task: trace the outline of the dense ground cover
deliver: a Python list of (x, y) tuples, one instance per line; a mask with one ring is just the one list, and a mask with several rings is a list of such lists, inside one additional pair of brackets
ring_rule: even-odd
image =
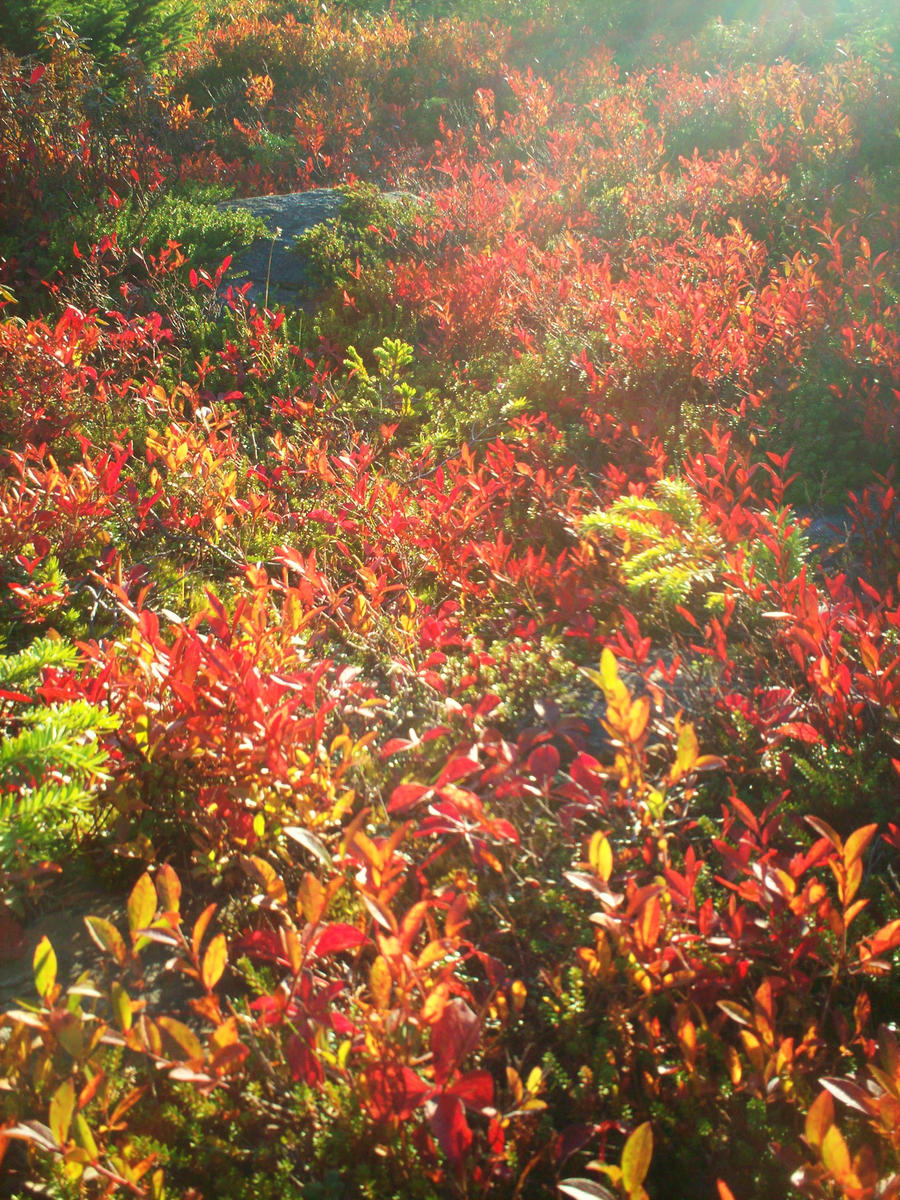
[[(15, 4), (19, 45), (0, 53), (0, 958), (21, 960), (40, 914), (88, 904), (91, 959), (68, 972), (52, 933), (33, 948), (33, 973), (0, 1023), (0, 1195), (212, 1197), (884, 1197), (900, 1194), (900, 1044), (896, 1030), (900, 900), (900, 504), (894, 471), (900, 455), (900, 84), (888, 13), (874, 5), (766, 15), (759, 6), (673, 7), (663, 22), (648, 5), (486, 3), (458, 6), (225, 3), (202, 17), (181, 4), (146, 4), (116, 25), (110, 0), (39, 32), (40, 5)], [(345, 186), (343, 215), (303, 237), (315, 312), (258, 309), (227, 283), (230, 255), (259, 231), (223, 197)]]

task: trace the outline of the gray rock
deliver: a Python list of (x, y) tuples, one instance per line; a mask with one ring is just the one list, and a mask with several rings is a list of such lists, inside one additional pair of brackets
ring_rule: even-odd
[(316, 189), (299, 193), (250, 197), (222, 202), (221, 208), (244, 209), (263, 221), (272, 236), (257, 240), (234, 255), (227, 283), (236, 288), (249, 282), (248, 298), (260, 307), (265, 303), (268, 280), (268, 304), (270, 308), (279, 305), (309, 308), (314, 307), (303, 293), (312, 281), (301, 256), (293, 251), (295, 239), (311, 228), (339, 215), (344, 196), (335, 189)]

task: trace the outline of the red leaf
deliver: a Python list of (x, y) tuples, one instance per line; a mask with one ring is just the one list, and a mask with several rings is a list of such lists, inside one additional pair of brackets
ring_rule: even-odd
[(29, 86), (34, 87), (40, 80), (43, 76), (46, 70), (46, 64), (40, 64), (33, 69), (29, 79)]
[(377, 1065), (371, 1068), (367, 1075), (370, 1114), (377, 1120), (389, 1119), (406, 1120), (424, 1101), (432, 1089), (410, 1068), (390, 1064), (385, 1066)]
[(467, 756), (457, 756), (449, 761), (442, 770), (435, 786), (440, 787), (467, 777), (480, 770), (481, 765), (478, 760)]
[(519, 836), (517, 831), (513, 825), (508, 821), (501, 818), (491, 820), (488, 824), (488, 829), (493, 836), (499, 839), (512, 841), (515, 845), (519, 843)]
[(446, 1094), (458, 1097), (466, 1106), (476, 1110), (481, 1110), (492, 1106), (494, 1098), (494, 1092), (493, 1079), (489, 1072), (482, 1070), (467, 1073), (459, 1079), (448, 1089)]
[(302, 1080), (309, 1086), (318, 1086), (324, 1081), (324, 1072), (318, 1059), (310, 1049), (306, 1042), (298, 1034), (293, 1034), (288, 1040), (285, 1050), (286, 1059), (294, 1081)]
[(432, 792), (432, 789), (420, 784), (409, 783), (399, 785), (392, 793), (388, 806), (388, 812), (402, 811), (410, 808)]
[(432, 670), (424, 670), (419, 672), (420, 676), (425, 683), (440, 694), (442, 695), (446, 694), (446, 686), (443, 680), (437, 673)]
[(385, 759), (395, 754), (413, 747), (416, 743), (404, 738), (392, 738), (382, 748), (380, 754), (381, 759)]
[(804, 722), (789, 722), (777, 727), (774, 731), (775, 736), (779, 738), (790, 738), (808, 744), (822, 743), (823, 739), (817, 730), (809, 724)]
[(527, 761), (527, 768), (540, 782), (543, 787), (551, 780), (558, 770), (560, 762), (559, 753), (553, 745), (543, 745), (533, 751)]
[(319, 957), (358, 947), (369, 940), (364, 933), (355, 927), (342, 923), (336, 923), (328, 926), (317, 939), (314, 945), (314, 951)]
[(446, 1004), (442, 1013), (431, 1029), (431, 1039), (436, 1083), (441, 1086), (464, 1059), (478, 1045), (480, 1030), (478, 1018), (471, 1008), (460, 997), (455, 997)]
[(601, 1127), (590, 1124), (577, 1124), (569, 1126), (560, 1133), (554, 1144), (556, 1162), (560, 1164), (577, 1151), (584, 1149)]
[(278, 1026), (284, 1017), (287, 995), (280, 989), (272, 995), (261, 996), (250, 1003), (250, 1010), (256, 1014), (256, 1019), (260, 1024), (268, 1026)]
[(443, 1095), (429, 1102), (427, 1117), (430, 1126), (441, 1148), (454, 1166), (459, 1166), (467, 1149), (471, 1145), (473, 1138), (472, 1132), (466, 1121), (462, 1102), (451, 1095)]

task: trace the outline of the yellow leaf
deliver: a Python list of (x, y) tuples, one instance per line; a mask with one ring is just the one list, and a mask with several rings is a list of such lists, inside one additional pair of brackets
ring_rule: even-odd
[(77, 1112), (74, 1118), (74, 1136), (79, 1146), (86, 1151), (93, 1163), (98, 1159), (99, 1155), (96, 1143), (86, 1119), (83, 1113)]
[(281, 935), (291, 969), (294, 975), (298, 974), (302, 967), (305, 956), (305, 949), (294, 927), (283, 927)]
[(119, 982), (114, 982), (111, 991), (113, 1007), (119, 1026), (124, 1033), (131, 1029), (133, 1021), (133, 1013), (132, 1002), (126, 990)]
[(726, 1056), (728, 1067), (729, 1075), (733, 1084), (736, 1086), (741, 1082), (742, 1076), (742, 1064), (738, 1053), (735, 1047), (729, 1045), (726, 1049)]
[(648, 1172), (653, 1153), (653, 1141), (652, 1128), (649, 1122), (645, 1122), (633, 1131), (626, 1141), (621, 1158), (622, 1180), (625, 1191), (632, 1195), (640, 1190)]
[(596, 831), (592, 837), (589, 846), (589, 862), (594, 872), (602, 882), (607, 883), (611, 875), (613, 864), (613, 854), (608, 838), (600, 831)]
[[(72, 1012), (64, 1013), (61, 1020), (55, 1024), (54, 1032), (61, 1047), (74, 1059), (79, 1060), (85, 1056), (85, 1028), (79, 1015)], [(105, 1028), (101, 1023), (95, 1026), (94, 1035), (96, 1037), (96, 1030), (100, 1029), (102, 1033)]]
[(133, 937), (138, 930), (147, 928), (152, 922), (156, 912), (157, 892), (148, 873), (144, 872), (133, 887), (127, 903), (127, 914), (130, 931)]
[(49, 1127), (57, 1142), (62, 1146), (67, 1142), (70, 1125), (75, 1106), (75, 1089), (73, 1081), (70, 1077), (62, 1083), (55, 1091), (50, 1103), (49, 1116)]
[(695, 732), (692, 725), (686, 724), (680, 729), (676, 758), (671, 774), (672, 783), (679, 780), (692, 771), (698, 760), (699, 748)]
[(90, 916), (84, 918), (85, 923), (92, 938), (99, 947), (110, 953), (119, 965), (124, 965), (128, 957), (128, 952), (123, 939), (121, 935), (113, 924), (104, 918)]
[(421, 971), (431, 966), (447, 957), (450, 952), (445, 942), (439, 939), (436, 939), (429, 942), (418, 957), (416, 961), (416, 968)]
[(870, 824), (856, 830), (847, 838), (843, 852), (845, 867), (849, 867), (862, 856), (877, 831), (877, 824)]
[(222, 1022), (214, 1031), (210, 1037), (210, 1044), (217, 1049), (219, 1049), (239, 1043), (239, 1035), (237, 1022), (236, 1018), (233, 1016)]
[(618, 681), (618, 667), (616, 658), (612, 651), (607, 647), (602, 650), (600, 666), (600, 675), (604, 692), (613, 691)]
[(261, 886), (266, 898), (276, 903), (285, 903), (287, 899), (287, 892), (283, 881), (273, 867), (265, 860), (256, 856), (242, 856), (240, 862), (247, 874)]
[(450, 998), (450, 990), (448, 985), (444, 982), (438, 984), (427, 997), (421, 1009), (421, 1020), (427, 1024), (433, 1024), (437, 1022), (445, 1010)]
[(542, 1089), (543, 1083), (543, 1074), (541, 1068), (536, 1066), (530, 1072), (525, 1084), (525, 1091), (531, 1095), (535, 1095)]
[(203, 910), (194, 925), (192, 933), (192, 950), (195, 958), (199, 958), (200, 947), (209, 924), (216, 910), (216, 905), (212, 902)]
[(524, 983), (519, 980), (514, 980), (510, 988), (510, 993), (513, 1009), (516, 1014), (521, 1013), (524, 1007), (527, 996), (527, 989)]
[(203, 1050), (200, 1041), (190, 1028), (176, 1019), (166, 1016), (159, 1016), (157, 1020), (158, 1025), (166, 1032), (186, 1055), (191, 1062), (202, 1063), (203, 1057)]
[(44, 935), (35, 948), (33, 959), (33, 963), (35, 986), (39, 996), (43, 999), (47, 999), (55, 988), (57, 969), (57, 958), (54, 950), (48, 938)]

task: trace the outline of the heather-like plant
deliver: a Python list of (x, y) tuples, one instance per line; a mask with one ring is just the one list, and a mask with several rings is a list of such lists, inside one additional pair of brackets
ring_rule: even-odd
[(60, 640), (39, 639), (14, 655), (0, 655), (0, 720), (3, 736), (0, 746), (0, 870), (50, 857), (73, 846), (88, 829), (96, 826), (99, 815), (96, 805), (98, 784), (102, 781), (108, 755), (100, 740), (119, 725), (117, 717), (82, 699), (53, 704), (35, 703), (43, 671), (51, 670), (73, 670), (80, 660), (76, 648)]
[[(626, 586), (635, 598), (643, 598), (660, 611), (672, 613), (678, 605), (709, 613), (722, 610), (727, 579), (736, 569), (734, 550), (740, 549), (739, 572), (753, 586), (773, 583), (779, 576), (793, 578), (803, 567), (808, 548), (801, 526), (786, 513), (765, 520), (767, 537), (726, 538), (721, 531), (722, 513), (717, 521), (707, 512), (697, 492), (686, 479), (669, 477), (657, 480), (648, 494), (618, 497), (607, 509), (590, 512), (581, 523), (585, 532), (609, 539), (619, 548), (618, 561)], [(773, 550), (772, 536), (779, 542)]]

